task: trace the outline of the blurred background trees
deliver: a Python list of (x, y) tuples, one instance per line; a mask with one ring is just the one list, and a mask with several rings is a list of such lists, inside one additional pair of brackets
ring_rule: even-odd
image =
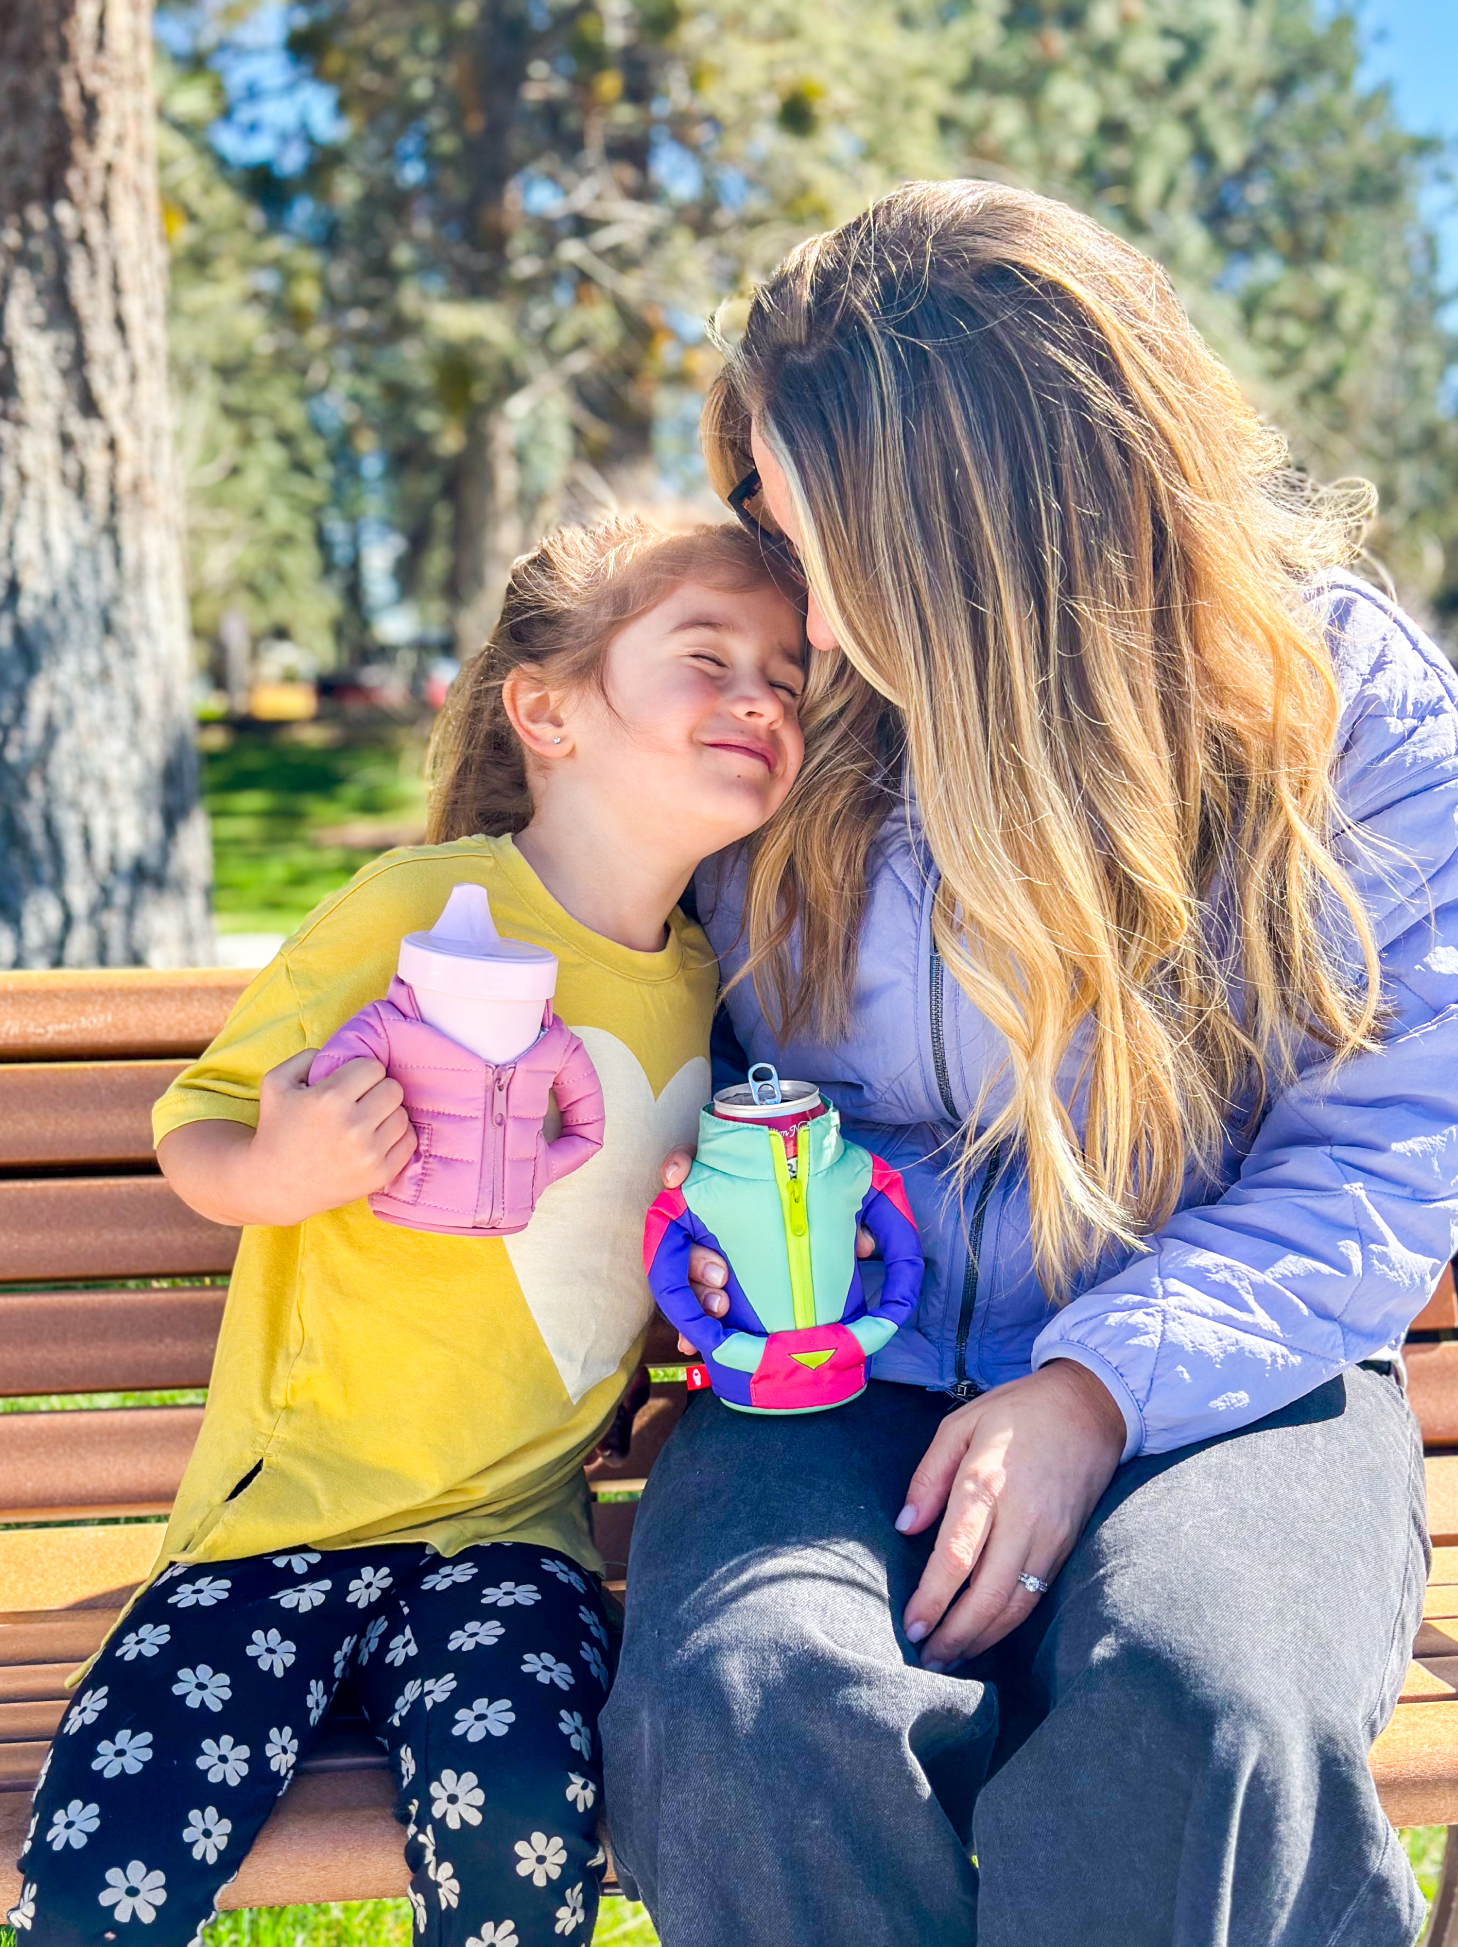
[(702, 323), (800, 237), (845, 215), (907, 175), (996, 175), (1069, 197), (1164, 260), (1197, 321), (1318, 478), (1362, 472), (1379, 484), (1384, 512), (1372, 545), (1406, 601), (1441, 628), (1458, 626), (1458, 437), (1449, 385), (1456, 348), (1422, 200), (1444, 159), (1397, 123), (1384, 91), (1361, 88), (1352, 14), (1311, 0), (695, 0), (172, 0), (162, 11), (163, 187), (173, 254), (173, 330), (198, 638), (216, 641), (224, 614), (354, 664), (413, 644), (470, 651), (484, 634), (510, 557), (549, 519), (605, 501), (701, 494), (693, 427), (713, 361)]

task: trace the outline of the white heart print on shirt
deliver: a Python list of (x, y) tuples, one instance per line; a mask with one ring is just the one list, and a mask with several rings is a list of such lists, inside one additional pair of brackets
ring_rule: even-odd
[(662, 1157), (676, 1144), (696, 1142), (699, 1113), (711, 1090), (711, 1064), (702, 1056), (685, 1063), (656, 1098), (639, 1060), (619, 1038), (604, 1029), (572, 1025), (596, 1067), (605, 1105), (605, 1140), (592, 1160), (544, 1192), (526, 1229), (502, 1240), (527, 1304), (573, 1404), (614, 1372), (655, 1309), (642, 1267), (643, 1226), (648, 1207), (660, 1191)]

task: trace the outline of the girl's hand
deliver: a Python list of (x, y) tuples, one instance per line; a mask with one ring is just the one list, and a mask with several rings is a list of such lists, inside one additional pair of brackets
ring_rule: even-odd
[(265, 1075), (260, 1087), (258, 1130), (223, 1120), (197, 1121), (171, 1132), (158, 1146), (158, 1162), (181, 1198), (201, 1214), (220, 1224), (290, 1226), (383, 1188), (399, 1173), (416, 1149), (416, 1136), (403, 1107), (403, 1092), (378, 1061), (363, 1056), (345, 1064), (313, 1089), (306, 1080), (316, 1051), (307, 1048)]
[[(726, 1290), (728, 1267), (723, 1257), (702, 1246), (695, 1245), (690, 1250), (688, 1280), (695, 1297), (706, 1314), (717, 1318), (727, 1312), (729, 1301)], [(686, 1178), (693, 1164), (695, 1152), (686, 1146), (671, 1151), (664, 1161), (661, 1174), (664, 1188), (678, 1188)], [(870, 1233), (862, 1226), (857, 1230), (856, 1256), (864, 1260), (874, 1255), (875, 1243)], [(685, 1356), (697, 1359), (703, 1355), (680, 1333), (678, 1340), (679, 1349)]]
[(1108, 1390), (1089, 1370), (1067, 1359), (1051, 1361), (1030, 1376), (993, 1389), (946, 1416), (913, 1479), (897, 1527), (903, 1533), (923, 1533), (944, 1509), (935, 1549), (903, 1616), (910, 1640), (923, 1643), (922, 1664), (937, 1671), (992, 1647), (1027, 1617), (1040, 1597), (1016, 1580), (1021, 1572), (1052, 1583), (1119, 1465), (1127, 1435), (1123, 1415)]

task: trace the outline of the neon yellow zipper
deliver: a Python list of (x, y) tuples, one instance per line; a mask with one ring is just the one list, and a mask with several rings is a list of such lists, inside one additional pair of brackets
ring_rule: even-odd
[(783, 1134), (772, 1129), (769, 1133), (776, 1182), (780, 1200), (785, 1236), (793, 1315), (797, 1330), (815, 1326), (816, 1320), (806, 1202), (806, 1184), (798, 1168), (791, 1174)]

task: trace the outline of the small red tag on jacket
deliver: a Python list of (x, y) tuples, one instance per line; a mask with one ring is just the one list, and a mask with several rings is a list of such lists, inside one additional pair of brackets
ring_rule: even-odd
[(706, 1364), (696, 1363), (686, 1366), (686, 1384), (689, 1391), (705, 1390), (710, 1388), (710, 1377)]

